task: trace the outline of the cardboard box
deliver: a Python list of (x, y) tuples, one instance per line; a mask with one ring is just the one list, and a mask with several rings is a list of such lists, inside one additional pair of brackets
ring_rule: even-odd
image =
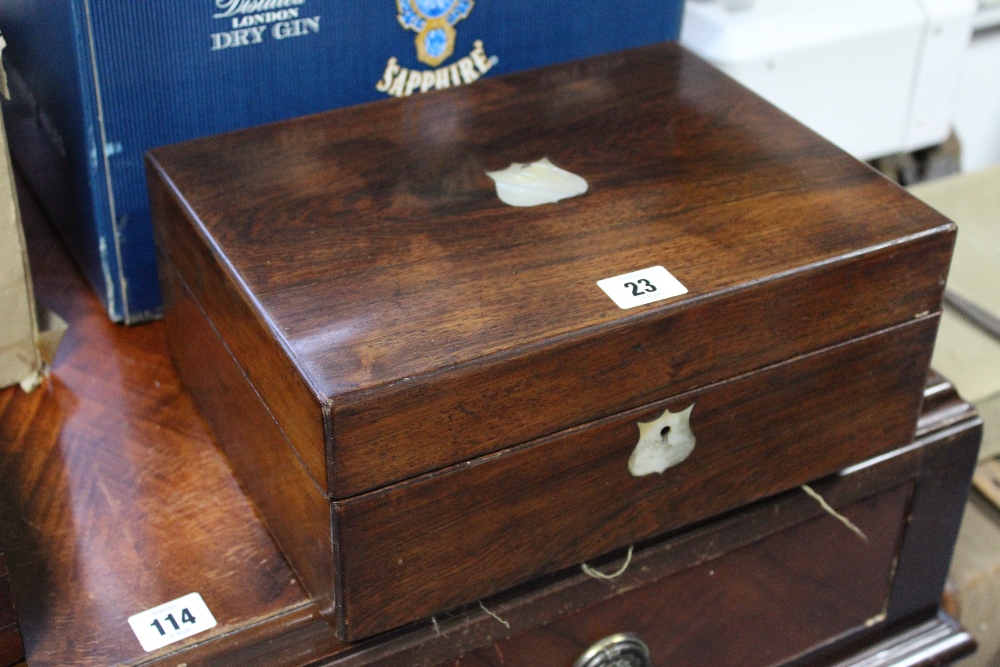
[[(43, 315), (43, 326), (39, 328), (24, 236), (22, 228), (15, 184), (5, 132), (1, 131), (3, 123), (0, 117), (0, 388), (19, 383), (27, 392), (37, 386), (47, 365), (51, 361), (66, 324), (50, 313)], [(0, 94), (7, 95), (5, 76), (0, 68)], [(0, 54), (5, 46), (4, 38), (0, 37)]]
[(142, 161), (142, 152), (154, 146), (386, 97), (412, 95), (499, 74), (675, 38), (679, 31), (681, 2), (593, 0), (589, 2), (510, 0), (375, 0), (175, 0), (169, 3), (123, 2), (119, 0), (23, 0), (0, 3), (0, 26), (8, 37), (14, 102), (9, 109), (13, 155), (113, 319), (129, 323), (156, 317), (161, 310)]

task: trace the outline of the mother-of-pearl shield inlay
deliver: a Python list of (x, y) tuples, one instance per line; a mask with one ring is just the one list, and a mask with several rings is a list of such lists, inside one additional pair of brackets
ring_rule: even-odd
[(639, 440), (628, 461), (628, 467), (631, 474), (636, 477), (656, 473), (661, 473), (685, 460), (692, 453), (696, 440), (689, 422), (694, 403), (686, 409), (677, 413), (671, 413), (668, 409), (658, 418), (650, 422), (637, 422), (640, 434)]
[(584, 178), (558, 167), (545, 157), (533, 163), (514, 163), (504, 170), (486, 173), (495, 183), (498, 197), (505, 203), (512, 206), (525, 207), (551, 203), (585, 193), (588, 189), (588, 183)]

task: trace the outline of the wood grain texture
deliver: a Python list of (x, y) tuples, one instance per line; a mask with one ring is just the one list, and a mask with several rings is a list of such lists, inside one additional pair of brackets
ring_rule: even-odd
[[(928, 317), (882, 333), (596, 423), (337, 504), (342, 579), (337, 611), (346, 638), (359, 638), (429, 616), (614, 549), (664, 533), (801, 484), (911, 442), (926, 368), (938, 318)], [(626, 463), (638, 439), (637, 421), (652, 421), (666, 408), (677, 413), (694, 403), (690, 426), (699, 440), (688, 460), (662, 474), (634, 478)]]
[(168, 264), (164, 264), (162, 285), (165, 305), (173, 313), (166, 323), (172, 358), (202, 413), (206, 415), (239, 479), (267, 521), (268, 526), (294, 566), (301, 582), (325, 611), (334, 607), (336, 555), (333, 548), (332, 506), (321, 494), (263, 405), (261, 400), (197, 305), (184, 282)]
[[(814, 349), (828, 342), (841, 342), (874, 330), (867, 327), (908, 320), (914, 313), (935, 312), (934, 298), (889, 294), (876, 286), (893, 285), (908, 264), (935, 263), (952, 241), (934, 237), (908, 252), (878, 252), (853, 264), (817, 269), (811, 277), (792, 276), (716, 298), (691, 309), (682, 309), (652, 321), (621, 326), (610, 337), (606, 331), (555, 346), (536, 349), (518, 357), (449, 373), (447, 383), (436, 376), (381, 391), (378, 403), (334, 409), (334, 421), (353, 432), (339, 440), (367, 446), (343, 446), (337, 459), (343, 476), (354, 476), (336, 484), (358, 490), (374, 486), (384, 471), (366, 464), (373, 459), (411, 471), (432, 469), (499, 444), (512, 445), (554, 428), (578, 426), (580, 415), (603, 417), (665, 397), (665, 391), (683, 392), (753, 370)], [(411, 433), (415, 424), (422, 424), (420, 431), (434, 437), (432, 449), (416, 446), (389, 451), (372, 450), (393, 435)], [(899, 297), (896, 306), (882, 301)], [(871, 311), (882, 308), (875, 322)]]
[[(39, 220), (30, 196), (21, 193), (36, 288), (42, 300), (68, 318), (72, 324), (49, 385), (27, 397), (14, 387), (0, 393), (0, 529), (11, 558), (11, 584), (22, 616), (30, 666), (138, 664), (234, 667), (261, 663), (278, 667), (380, 667), (453, 665), (456, 657), (580, 610), (600, 617), (603, 603), (823, 515), (816, 503), (796, 490), (747, 507), (663, 540), (639, 546), (629, 570), (611, 585), (585, 576), (576, 567), (484, 602), (513, 626), (509, 630), (474, 605), (438, 617), (441, 635), (427, 622), (352, 645), (343, 644), (300, 589), (282, 586), (293, 576), (245, 499), (168, 361), (162, 323), (127, 329), (110, 324), (99, 305)], [(144, 654), (122, 618), (187, 589), (187, 583), (200, 590), (219, 619), (221, 628), (152, 654)], [(817, 482), (815, 486), (835, 507), (843, 507), (916, 478), (923, 455), (923, 444), (844, 475)], [(939, 427), (970, 422), (958, 420), (951, 392), (932, 384), (920, 428), (929, 438)], [(852, 645), (853, 656), (895, 629), (876, 626), (877, 636), (858, 630), (864, 642)], [(611, 570), (622, 562), (620, 550), (590, 564)], [(922, 646), (934, 654), (935, 640)], [(809, 666), (830, 664), (817, 658)]]
[[(239, 374), (247, 378), (257, 396), (253, 403), (262, 403), (260, 408), (248, 408), (262, 412), (258, 419), (272, 421), (277, 428), (279, 440), (273, 445), (290, 447), (321, 494), (327, 494), (326, 453), (322, 444), (324, 437), (322, 401), (312, 394), (287, 355), (274, 353), (277, 343), (257, 318), (256, 309), (239, 298), (235, 286), (226, 280), (221, 258), (211, 256), (204, 240), (199, 238), (193, 229), (182, 223), (183, 211), (177, 202), (165, 194), (159, 183), (151, 180), (149, 189), (157, 239), (158, 264), (161, 283), (176, 283), (175, 271), (179, 273), (193, 299), (196, 312), (211, 311), (214, 315), (203, 325), (224, 338), (223, 358), (233, 357), (237, 362)], [(187, 338), (181, 330), (173, 337), (172, 352), (183, 353)], [(188, 387), (205, 376), (187, 379)], [(184, 327), (198, 325), (185, 318)], [(239, 412), (234, 405), (222, 412)], [(202, 352), (196, 348), (187, 354), (197, 355)], [(216, 418), (223, 420), (228, 417), (223, 413)], [(210, 363), (209, 359), (202, 358), (199, 363)], [(178, 361), (183, 371), (189, 367)], [(226, 396), (220, 393), (215, 402)]]
[[(197, 238), (209, 256), (197, 260), (230, 283), (227, 303), (201, 303), (227, 341), (230, 329), (260, 327), (261, 346), (243, 349), (244, 333), (234, 332), (233, 351), (240, 364), (295, 365), (312, 394), (327, 402), (326, 437), (290, 437), (304, 461), (328, 460), (326, 490), (338, 500), (723, 379), (937, 311), (954, 233), (951, 223), (675, 45), (666, 44), (496, 79), (403, 101), (391, 100), (155, 150), (150, 157), (151, 187), (174, 213), (158, 215), (159, 223), (189, 230), (159, 232), (163, 239)], [(550, 206), (520, 210), (500, 204), (484, 171), (544, 157), (589, 179), (588, 194)], [(686, 296), (622, 312), (594, 284), (596, 280), (655, 265), (665, 265), (690, 290)], [(285, 432), (301, 427), (277, 400), (267, 405)], [(177, 259), (178, 271), (194, 286), (187, 261)]]
[[(110, 323), (102, 307), (41, 223), (31, 195), (20, 193), (37, 298), (64, 317), (70, 326), (54, 364), (53, 376), (30, 396), (15, 387), (0, 392), (0, 529), (7, 552), (12, 588), (25, 639), (26, 659), (30, 667), (135, 664), (156, 656), (144, 654), (125, 619), (131, 615), (197, 590), (218, 620), (217, 627), (184, 643), (192, 645), (309, 603), (295, 576), (235, 482), (226, 459), (217, 448), (169, 360), (162, 322), (129, 329)], [(161, 649), (160, 654), (175, 652), (183, 644)]]
[[(316, 660), (323, 649), (331, 651), (329, 626), (324, 634), (314, 619), (299, 613), (284, 620), (288, 632), (263, 644), (251, 642), (252, 631), (243, 644), (235, 640), (227, 647), (209, 645), (190, 650), (183, 657), (195, 664), (209, 664), (221, 667), (235, 667), (256, 659), (269, 664), (280, 664), (291, 655), (303, 662), (311, 654), (313, 667), (377, 667), (451, 665), (457, 655), (488, 646), (499, 639), (510, 638), (580, 610), (595, 617), (603, 617), (605, 602), (620, 613), (619, 595), (671, 577), (739, 549), (751, 548), (767, 537), (826, 516), (817, 504), (798, 489), (729, 514), (724, 518), (637, 549), (627, 572), (613, 582), (595, 580), (574, 567), (536, 585), (484, 600), (484, 605), (511, 625), (508, 629), (475, 603), (438, 616), (435, 625), (425, 622), (350, 645), (342, 646), (325, 660)], [(816, 487), (833, 506), (843, 508), (869, 497), (910, 483), (919, 470), (922, 450), (909, 447), (876, 465), (817, 482)], [(591, 564), (610, 571), (622, 563), (621, 552)], [(800, 602), (810, 607), (815, 605), (816, 597), (811, 594)], [(843, 527), (836, 523), (833, 534), (843, 534)], [(866, 633), (866, 628), (857, 628), (853, 635)], [(261, 632), (273, 629), (273, 625), (260, 627)], [(167, 660), (156, 663), (174, 667)]]
[(498, 667), (512, 665), (571, 665), (592, 644), (604, 637), (621, 632), (634, 632), (648, 644), (654, 665), (711, 665), (715, 667), (766, 667), (784, 662), (829, 639), (856, 629), (885, 611), (896, 551), (912, 488), (907, 485), (874, 496), (841, 510), (870, 537), (868, 543), (849, 533), (830, 516), (820, 517), (679, 573), (660, 582), (622, 594), (603, 606), (601, 614), (576, 613), (468, 656), (457, 662), (463, 667)]

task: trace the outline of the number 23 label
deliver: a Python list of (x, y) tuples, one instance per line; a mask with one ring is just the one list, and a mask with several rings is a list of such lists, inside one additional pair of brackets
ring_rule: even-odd
[(689, 291), (662, 266), (656, 266), (597, 281), (597, 285), (622, 309), (626, 309), (685, 294)]

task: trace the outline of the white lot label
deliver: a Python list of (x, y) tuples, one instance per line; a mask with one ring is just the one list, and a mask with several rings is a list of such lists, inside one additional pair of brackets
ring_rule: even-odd
[(597, 285), (622, 309), (626, 309), (685, 294), (689, 291), (662, 266), (656, 266), (597, 281)]
[(144, 650), (150, 652), (184, 639), (216, 626), (216, 622), (199, 593), (192, 593), (182, 597), (129, 617), (128, 621)]

